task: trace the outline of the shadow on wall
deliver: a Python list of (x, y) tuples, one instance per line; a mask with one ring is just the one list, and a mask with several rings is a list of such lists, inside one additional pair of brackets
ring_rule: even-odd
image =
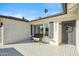
[(0, 48), (0, 56), (24, 56), (22, 54), (15, 49), (13, 48)]
[(9, 43), (6, 45), (13, 44), (18, 44), (29, 43), (36, 43), (34, 41), (30, 39), (25, 39), (27, 40), (22, 40), (17, 42)]

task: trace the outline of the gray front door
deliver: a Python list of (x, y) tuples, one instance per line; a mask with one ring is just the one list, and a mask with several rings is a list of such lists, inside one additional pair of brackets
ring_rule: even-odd
[(75, 32), (75, 21), (65, 21), (67, 22), (63, 22), (62, 25), (62, 42), (67, 44), (76, 45), (76, 41), (75, 43), (76, 40), (75, 35), (76, 37)]

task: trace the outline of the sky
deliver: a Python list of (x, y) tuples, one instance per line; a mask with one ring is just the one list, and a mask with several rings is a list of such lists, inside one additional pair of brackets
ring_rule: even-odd
[[(61, 4), (57, 3), (0, 3), (0, 15), (11, 16), (17, 17), (20, 18), (24, 17), (25, 18), (29, 20), (29, 21), (32, 20), (36, 19), (40, 17), (50, 16), (51, 15), (62, 12), (62, 8)], [(44, 11), (46, 9), (48, 9), (48, 11), (45, 15)]]

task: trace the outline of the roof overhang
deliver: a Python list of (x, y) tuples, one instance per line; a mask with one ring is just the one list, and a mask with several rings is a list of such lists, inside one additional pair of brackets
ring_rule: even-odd
[(61, 3), (63, 10), (61, 13), (56, 14), (45, 17), (39, 18), (41, 19), (35, 19), (30, 22), (41, 20), (52, 17), (54, 17), (62, 15), (67, 14), (67, 3)]
[(30, 22), (26, 19), (23, 19), (11, 16), (8, 16), (0, 15), (0, 17), (10, 19), (18, 21)]

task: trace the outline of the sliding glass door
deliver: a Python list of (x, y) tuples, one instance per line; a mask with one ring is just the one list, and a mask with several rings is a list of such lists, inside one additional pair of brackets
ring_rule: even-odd
[(39, 25), (34, 25), (34, 34), (43, 34), (43, 25), (41, 24)]
[(34, 34), (43, 34), (43, 36), (49, 36), (49, 29), (48, 24), (41, 24), (37, 25), (34, 25)]

